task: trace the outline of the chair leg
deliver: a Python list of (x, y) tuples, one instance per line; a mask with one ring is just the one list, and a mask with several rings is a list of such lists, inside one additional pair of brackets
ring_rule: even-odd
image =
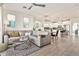
[(52, 38), (51, 42), (54, 43), (54, 36), (50, 37)]

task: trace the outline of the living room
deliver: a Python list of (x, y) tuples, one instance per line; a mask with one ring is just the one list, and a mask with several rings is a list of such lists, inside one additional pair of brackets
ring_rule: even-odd
[[(21, 56), (38, 55), (38, 56), (41, 55), (79, 55), (79, 53), (76, 52), (70, 53), (72, 51), (76, 51), (75, 50), (79, 51), (78, 49), (75, 49), (79, 47), (78, 42), (78, 40), (77, 40), (79, 36), (79, 27), (77, 26), (79, 26), (78, 22), (79, 24), (78, 18), (79, 20), (79, 10), (78, 12), (79, 8), (79, 4), (77, 3), (70, 3), (72, 4), (68, 3), (64, 4), (60, 3), (43, 3), (45, 4), (41, 3), (40, 4), (38, 3), (3, 3), (2, 5), (1, 3), (2, 17), (2, 26), (1, 24), (2, 30), (1, 29), (2, 33), (2, 37), (0, 49), (1, 53), (0, 54), (6, 56), (17, 56), (21, 55)], [(73, 46), (73, 48), (75, 47), (71, 44), (73, 44), (71, 41), (74, 41), (74, 43), (74, 45), (76, 45), (78, 45), (78, 46), (74, 49), (73, 50), (71, 49)], [(51, 34), (54, 33), (53, 30), (56, 30), (56, 35)], [(70, 46), (72, 46), (72, 47), (67, 51), (67, 48)], [(54, 52), (53, 54), (50, 52)], [(47, 50), (51, 49), (50, 50), (50, 51)], [(61, 50), (60, 51), (60, 52), (57, 51)], [(69, 51), (69, 53), (65, 53), (68, 52)], [(76, 40), (75, 42), (74, 40)]]

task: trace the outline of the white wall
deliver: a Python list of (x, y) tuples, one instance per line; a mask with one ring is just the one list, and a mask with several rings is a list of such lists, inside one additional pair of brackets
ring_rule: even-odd
[[(24, 28), (23, 23), (24, 17), (26, 17), (30, 18), (30, 23), (29, 28), (33, 28), (33, 16), (32, 18), (29, 14), (28, 16), (27, 13), (25, 14), (21, 12), (8, 10), (6, 9), (4, 9), (3, 15), (4, 23), (6, 23), (7, 19), (7, 14), (11, 14), (15, 15), (16, 19), (15, 22), (16, 20), (15, 24), (15, 28), (18, 29)], [(14, 29), (9, 27), (8, 27), (8, 29)]]
[(2, 17), (1, 6), (0, 9), (0, 44), (2, 41)]

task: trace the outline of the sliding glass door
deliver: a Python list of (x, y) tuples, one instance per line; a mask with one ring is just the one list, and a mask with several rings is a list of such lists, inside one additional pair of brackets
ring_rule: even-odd
[(77, 23), (73, 23), (73, 35), (78, 36), (79, 34), (79, 24)]

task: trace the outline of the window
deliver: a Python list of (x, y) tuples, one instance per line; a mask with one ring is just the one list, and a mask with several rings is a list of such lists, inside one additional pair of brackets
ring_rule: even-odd
[(13, 27), (11, 28), (15, 27), (15, 15), (9, 14), (7, 15), (8, 21), (8, 27)]
[(25, 16), (24, 21), (24, 27), (29, 27), (29, 18), (26, 18)]

